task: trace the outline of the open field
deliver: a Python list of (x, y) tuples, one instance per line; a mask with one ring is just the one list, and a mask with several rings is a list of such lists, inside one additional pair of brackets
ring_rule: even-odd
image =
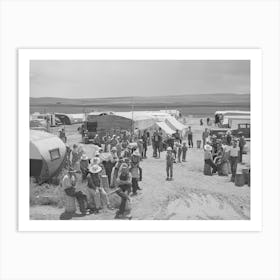
[[(187, 162), (174, 164), (174, 181), (165, 181), (165, 152), (163, 152), (160, 159), (156, 159), (151, 156), (152, 150), (149, 146), (148, 159), (142, 160), (141, 165), (143, 169), (143, 181), (139, 183), (142, 189), (137, 196), (132, 199), (132, 213), (133, 219), (145, 220), (166, 220), (170, 219), (185, 220), (211, 219), (220, 220), (229, 220), (250, 219), (250, 187), (246, 186), (241, 187), (237, 187), (230, 182), (230, 177), (222, 177), (217, 175), (209, 176), (203, 175), (203, 150), (195, 148), (187, 150)], [(30, 219), (58, 219), (63, 210), (57, 206), (43, 205), (35, 205), (30, 208)], [(194, 135), (194, 144), (196, 144), (196, 140), (200, 140), (204, 127), (199, 125), (199, 118), (189, 118), (186, 125), (191, 125)], [(81, 136), (77, 132), (78, 125), (66, 126), (66, 132), (70, 145), (77, 143), (81, 140)], [(100, 219), (113, 219), (116, 211), (104, 209), (100, 214), (96, 215), (92, 214), (84, 217), (74, 219), (87, 219), (91, 220)], [(88, 145), (83, 145), (89, 157), (92, 157), (94, 146), (90, 144)], [(250, 164), (250, 152), (244, 158), (246, 166)], [(57, 128), (53, 128), (53, 133), (57, 134)]]

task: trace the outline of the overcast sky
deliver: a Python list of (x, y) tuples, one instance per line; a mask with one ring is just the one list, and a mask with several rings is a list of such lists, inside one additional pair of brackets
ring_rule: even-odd
[(111, 97), (128, 96), (159, 96), (189, 94), (222, 93), (250, 93), (250, 61), (176, 61), (78, 61), (61, 60), (53, 61), (30, 61), (30, 96), (32, 97), (87, 98)]

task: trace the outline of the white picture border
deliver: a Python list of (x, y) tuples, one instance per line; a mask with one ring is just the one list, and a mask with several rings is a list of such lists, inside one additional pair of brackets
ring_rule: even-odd
[[(178, 49), (18, 49), (18, 97), (19, 101), (18, 122), (18, 149), (19, 153), (18, 164), (19, 176), (18, 189), (18, 231), (24, 231), (141, 231), (262, 231), (262, 154), (260, 150), (262, 146), (262, 105), (262, 54), (260, 49), (183, 49)], [(30, 184), (29, 171), (29, 97), (30, 93), (29, 88), (29, 74), (30, 60), (137, 60), (251, 60), (251, 81), (251, 136), (252, 140), (251, 145), (251, 205), (250, 220), (146, 220), (133, 220), (129, 221), (117, 220), (72, 220), (68, 221), (58, 220), (30, 220), (29, 215), (29, 182)]]

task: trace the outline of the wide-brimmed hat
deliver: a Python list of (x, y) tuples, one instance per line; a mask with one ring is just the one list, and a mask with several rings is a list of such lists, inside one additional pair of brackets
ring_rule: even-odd
[(94, 174), (99, 173), (102, 169), (98, 164), (94, 164), (92, 165), (88, 168), (89, 172)]
[(89, 159), (86, 154), (82, 154), (81, 159), (82, 160), (88, 160)]
[(121, 172), (123, 170), (127, 170), (129, 167), (126, 163), (122, 163), (120, 167)]
[(207, 143), (204, 147), (205, 150), (208, 151), (212, 151), (212, 146), (211, 146), (208, 144)]
[(116, 147), (112, 147), (111, 151), (117, 151), (117, 148)]
[(167, 151), (172, 151), (172, 149), (173, 148), (169, 147), (168, 146)]
[(134, 151), (132, 155), (132, 156), (136, 156), (139, 157), (140, 155), (139, 151)]

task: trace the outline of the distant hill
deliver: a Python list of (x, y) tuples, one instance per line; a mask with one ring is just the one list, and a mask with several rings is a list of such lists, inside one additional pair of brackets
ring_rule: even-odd
[(138, 105), (163, 106), (175, 106), (179, 107), (184, 106), (212, 105), (225, 104), (243, 104), (249, 106), (250, 102), (250, 94), (194, 94), (190, 95), (183, 95), (161, 96), (139, 97), (141, 96), (131, 97), (124, 97), (102, 98), (86, 98), (76, 99), (45, 97), (38, 98), (30, 97), (30, 106), (64, 106), (77, 106), (81, 107), (86, 106), (112, 106), (117, 105), (115, 106), (133, 105), (131, 104)]

